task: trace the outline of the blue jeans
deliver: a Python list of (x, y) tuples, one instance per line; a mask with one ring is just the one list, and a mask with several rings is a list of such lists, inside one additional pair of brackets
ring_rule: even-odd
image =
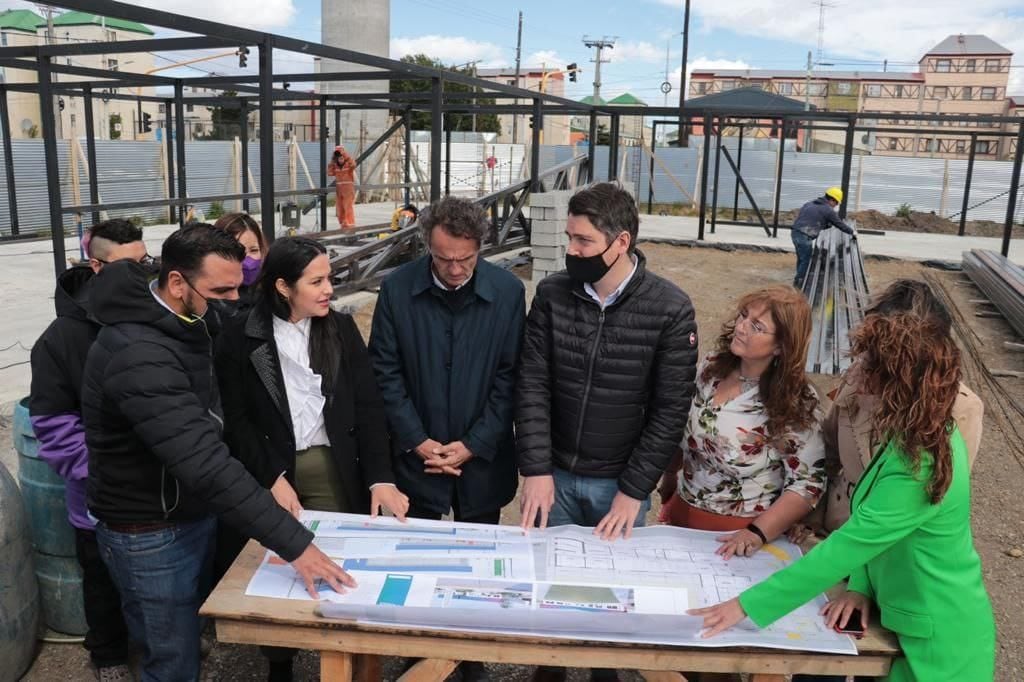
[(103, 522), (97, 525), (97, 536), (103, 559), (120, 594), (126, 623), (131, 636), (139, 645), (142, 655), (141, 681), (146, 682), (194, 681), (199, 679), (200, 653), (200, 621), (198, 610), (211, 588), (212, 564), (216, 524), (213, 516), (197, 522), (178, 524), (164, 529), (140, 533), (124, 533), (111, 530)]
[(814, 240), (804, 233), (794, 228), (791, 232), (792, 241), (796, 250), (797, 261), (795, 278), (793, 283), (794, 287), (799, 288), (802, 286), (810, 262)]
[[(548, 521), (548, 527), (572, 524), (591, 527), (597, 525), (609, 511), (614, 498), (619, 491), (617, 478), (603, 478), (578, 476), (555, 466), (553, 474), (555, 489), (555, 499)], [(641, 507), (634, 525), (639, 528), (645, 525), (645, 517), (651, 506), (649, 497), (641, 503)]]

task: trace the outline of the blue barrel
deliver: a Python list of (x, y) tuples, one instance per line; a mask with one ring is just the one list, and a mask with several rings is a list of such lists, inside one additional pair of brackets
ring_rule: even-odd
[(22, 399), (15, 407), (13, 418), (13, 441), (19, 456), (19, 469), (18, 476), (32, 540), (35, 549), (34, 566), (39, 585), (44, 619), (47, 626), (57, 632), (74, 635), (84, 635), (88, 628), (85, 620), (81, 569), (76, 557), (74, 528), (69, 524), (64, 492), (64, 481), (38, 455), (39, 445), (31, 425), (27, 399)]
[(33, 553), (23, 500), (17, 485), (5, 466), (0, 463), (0, 663), (0, 680), (18, 680), (33, 662), (41, 627), (39, 590), (33, 567)]

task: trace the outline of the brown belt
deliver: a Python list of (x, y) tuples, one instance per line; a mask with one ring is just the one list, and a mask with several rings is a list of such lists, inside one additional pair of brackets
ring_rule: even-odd
[(130, 534), (138, 534), (158, 531), (172, 527), (179, 524), (174, 522), (164, 521), (155, 521), (151, 522), (113, 523), (105, 523), (106, 528), (115, 532)]

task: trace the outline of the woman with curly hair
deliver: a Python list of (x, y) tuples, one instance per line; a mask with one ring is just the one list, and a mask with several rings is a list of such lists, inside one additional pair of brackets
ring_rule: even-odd
[(735, 314), (724, 324), (715, 349), (697, 370), (697, 386), (681, 448), (661, 481), (662, 520), (678, 526), (729, 533), (718, 538), (722, 544), (718, 551), (726, 560), (735, 555), (749, 556), (783, 533), (813, 508), (825, 489), (824, 448), (820, 433), (817, 395), (807, 381), (804, 369), (811, 328), (809, 304), (799, 291), (787, 286), (772, 286), (750, 292), (739, 300)]
[(711, 637), (749, 617), (757, 626), (767, 626), (849, 576), (848, 592), (822, 609), (828, 626), (845, 626), (855, 612), (866, 628), (872, 603), (877, 607), (881, 624), (897, 635), (905, 657), (893, 661), (889, 681), (970, 682), (994, 679), (995, 628), (990, 602), (983, 584), (980, 559), (973, 545), (970, 522), (970, 485), (967, 447), (952, 415), (961, 379), (960, 353), (949, 334), (949, 316), (929, 290), (920, 287), (909, 294), (918, 300), (904, 311), (870, 312), (850, 340), (861, 385), (878, 399), (871, 423), (878, 447), (852, 493), (850, 519), (798, 561), (725, 603), (689, 612), (703, 617), (704, 637)]

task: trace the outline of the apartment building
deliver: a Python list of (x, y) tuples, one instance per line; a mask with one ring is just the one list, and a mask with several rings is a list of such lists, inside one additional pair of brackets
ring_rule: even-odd
[[(565, 71), (545, 68), (521, 67), (518, 82), (518, 87), (537, 92), (543, 92), (561, 97), (565, 97)], [(570, 124), (568, 116), (546, 116), (544, 120), (543, 135), (543, 144), (566, 145), (570, 143)], [(516, 86), (515, 68), (486, 68), (477, 70), (477, 78), (509, 86)], [(498, 144), (508, 144), (513, 142), (513, 114), (500, 114), (499, 118), (501, 129), (497, 139)], [(531, 141), (531, 133), (528, 115), (515, 115), (517, 119), (517, 137), (515, 142), (521, 144)], [(504, 103), (514, 102), (521, 105), (531, 105), (531, 100), (500, 100)]]
[[(920, 58), (916, 72), (760, 70), (699, 70), (693, 72), (688, 91), (689, 98), (749, 87), (755, 87), (830, 111), (854, 111), (863, 113), (955, 115), (977, 117), (1007, 115), (1014, 106), (1006, 94), (1013, 53), (984, 35), (950, 35)], [(932, 156), (942, 158), (967, 158), (973, 134), (975, 156), (980, 159), (1003, 159), (1013, 152), (1010, 140), (985, 134), (1003, 130), (1002, 125), (973, 121), (926, 123), (898, 119), (885, 121), (888, 127), (909, 129), (906, 134), (899, 132), (879, 133), (868, 136), (866, 153), (902, 156)], [(830, 151), (840, 142), (841, 135), (815, 132), (805, 144), (807, 150)]]

